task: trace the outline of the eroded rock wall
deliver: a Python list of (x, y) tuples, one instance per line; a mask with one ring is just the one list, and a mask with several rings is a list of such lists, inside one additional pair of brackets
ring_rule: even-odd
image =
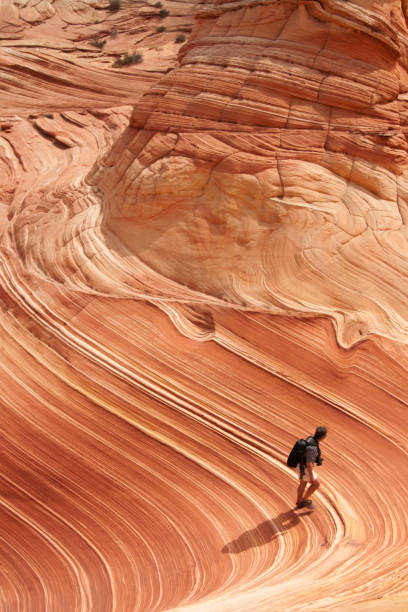
[(340, 342), (346, 347), (373, 331), (406, 340), (406, 300), (401, 298), (401, 273), (405, 275), (406, 231), (406, 53), (403, 15), (395, 2), (379, 8), (376, 4), (297, 2), (227, 2), (203, 8), (189, 42), (181, 49), (179, 66), (154, 85), (135, 108), (129, 129), (91, 181), (103, 191), (106, 222), (136, 256), (168, 277), (230, 303), (276, 313), (325, 314), (333, 317)]

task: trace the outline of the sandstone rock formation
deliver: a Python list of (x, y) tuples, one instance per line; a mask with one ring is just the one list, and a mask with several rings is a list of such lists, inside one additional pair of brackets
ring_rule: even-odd
[(406, 272), (407, 235), (405, 221), (406, 191), (405, 95), (406, 45), (402, 12), (390, 4), (380, 14), (340, 2), (288, 2), (222, 2), (200, 12), (193, 35), (180, 54), (180, 67), (165, 76), (147, 92), (132, 114), (131, 125), (101, 168), (95, 183), (103, 192), (107, 224), (136, 255), (153, 268), (182, 283), (233, 304), (277, 313), (324, 314), (333, 317), (341, 345), (348, 346), (372, 332), (407, 340), (406, 294), (401, 295), (401, 278)]
[[(166, 1), (165, 32), (155, 2), (122, 1), (120, 11), (108, 11), (108, 2), (9, 0), (0, 7), (0, 98), (0, 267), (2, 496), (1, 507), (2, 606), (19, 611), (145, 612), (183, 609), (192, 611), (405, 610), (408, 598), (405, 500), (407, 496), (407, 222), (407, 30), (408, 6), (399, 0), (239, 0), (203, 2)], [(292, 510), (297, 480), (284, 459), (295, 438), (310, 432), (319, 423), (329, 427), (315, 512)], [(115, 56), (140, 51), (143, 63), (113, 68)], [(181, 48), (175, 41), (176, 33), (190, 31), (196, 13), (192, 34)]]

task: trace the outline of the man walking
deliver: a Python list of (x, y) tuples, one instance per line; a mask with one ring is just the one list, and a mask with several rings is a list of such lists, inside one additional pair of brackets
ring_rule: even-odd
[[(320, 487), (320, 483), (313, 469), (314, 464), (321, 465), (322, 461), (319, 444), (327, 436), (327, 431), (326, 427), (318, 426), (313, 437), (312, 435), (306, 439), (307, 444), (304, 456), (296, 468), (299, 475), (299, 484), (297, 492), (297, 500), (296, 505), (298, 508), (307, 507), (312, 507), (312, 500), (310, 499), (314, 492)], [(309, 482), (308, 489), (305, 488)]]

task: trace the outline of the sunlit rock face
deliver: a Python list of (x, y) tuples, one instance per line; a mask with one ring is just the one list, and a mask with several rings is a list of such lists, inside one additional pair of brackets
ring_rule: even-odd
[[(362, 1), (198, 2), (167, 0), (166, 32), (156, 32), (163, 22), (154, 1), (122, 0), (120, 11), (110, 12), (103, 0), (7, 0), (0, 5), (0, 340), (1, 538), (1, 611), (20, 612), (297, 612), (306, 610), (360, 612), (406, 612), (408, 597), (407, 511), (408, 483), (406, 199), (406, 3)], [(295, 509), (297, 478), (284, 462), (295, 439), (313, 432), (317, 424), (328, 427), (314, 511)], [(130, 49), (143, 51), (143, 64), (113, 69), (111, 53)], [(103, 50), (88, 45), (96, 34), (109, 38)], [(182, 48), (174, 40), (181, 30), (188, 39)], [(197, 9), (196, 29), (188, 36)]]
[(325, 314), (334, 320), (340, 342), (347, 346), (373, 332), (407, 340), (407, 295), (400, 278), (406, 273), (407, 232), (406, 51), (406, 26), (400, 2), (322, 2), (289, 0), (282, 2), (220, 2), (202, 5), (192, 36), (179, 53), (179, 66), (151, 88), (134, 110), (130, 128), (102, 167), (89, 178), (103, 193), (106, 224), (137, 257), (169, 278), (229, 303), (276, 313)]

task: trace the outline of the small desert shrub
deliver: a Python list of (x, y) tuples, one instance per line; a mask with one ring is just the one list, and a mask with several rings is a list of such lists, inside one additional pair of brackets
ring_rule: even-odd
[(90, 43), (88, 43), (100, 49), (102, 49), (106, 43), (106, 40), (96, 39), (91, 40)]
[(154, 8), (161, 8), (162, 6), (162, 2), (158, 1), (159, 2), (156, 2), (154, 6), (156, 7)]
[(179, 43), (183, 43), (186, 39), (185, 35), (184, 34), (180, 34), (176, 37), (175, 42), (179, 44)]
[(52, 113), (46, 113), (45, 112), (44, 117), (51, 119), (55, 118), (54, 117)]
[(167, 30), (166, 26), (160, 26), (158, 27), (157, 27), (156, 31), (157, 33), (161, 33)]
[(118, 11), (120, 8), (120, 0), (110, 0), (109, 5), (109, 10), (114, 11)]
[(165, 9), (161, 9), (159, 12), (159, 14), (160, 18), (164, 18), (168, 16), (170, 14), (169, 10)]
[(131, 54), (126, 53), (123, 57), (118, 57), (113, 64), (114, 67), (129, 65), (138, 64), (142, 62), (143, 58), (142, 54), (136, 52)]

